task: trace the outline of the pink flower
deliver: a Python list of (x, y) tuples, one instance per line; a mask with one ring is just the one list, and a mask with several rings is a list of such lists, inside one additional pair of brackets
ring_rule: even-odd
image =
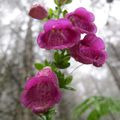
[(105, 62), (107, 58), (107, 54), (105, 50), (104, 51), (105, 47), (104, 43), (102, 39), (93, 34), (89, 34), (87, 35), (86, 35), (84, 39), (80, 41), (80, 42), (70, 49), (71, 56), (75, 58), (75, 60), (79, 61), (80, 62), (86, 64), (92, 64), (97, 67), (98, 67), (102, 66)]
[(73, 12), (66, 14), (66, 18), (70, 20), (75, 27), (81, 32), (79, 33), (96, 33), (97, 29), (95, 24), (93, 23), (95, 19), (94, 14), (86, 10), (85, 8), (81, 7), (77, 9)]
[(45, 68), (39, 72), (33, 77), (26, 82), (24, 89), (21, 95), (21, 103), (26, 107), (29, 109), (30, 109), (35, 113), (42, 113), (47, 112), (48, 109), (52, 108), (55, 104), (59, 102), (61, 98), (61, 92), (58, 85), (58, 80), (56, 74), (50, 69), (52, 68), (47, 67)]
[(73, 46), (78, 42), (80, 38), (80, 34), (76, 31), (75, 30), (70, 21), (66, 19), (60, 19), (56, 20), (49, 20), (44, 26), (44, 31), (40, 33), (37, 39), (37, 41), (38, 45), (42, 48), (49, 49), (62, 49), (69, 48)]
[(32, 6), (29, 12), (29, 16), (31, 16), (33, 18), (42, 20), (43, 19), (47, 17), (48, 15), (48, 14), (44, 7), (43, 8), (40, 4), (36, 4)]

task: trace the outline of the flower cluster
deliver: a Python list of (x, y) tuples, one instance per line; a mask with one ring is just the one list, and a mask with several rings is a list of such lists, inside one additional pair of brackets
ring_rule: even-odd
[[(107, 53), (105, 52), (105, 48), (103, 40), (95, 35), (96, 31), (97, 33), (97, 28), (94, 22), (95, 19), (94, 14), (86, 10), (85, 8), (81, 7), (72, 12), (65, 15), (65, 18), (54, 20), (55, 19), (49, 20), (44, 24), (44, 30), (41, 32), (40, 33), (37, 39), (37, 42), (40, 47), (41, 48), (50, 49), (54, 49), (61, 50), (66, 49), (70, 50), (71, 56), (76, 60), (82, 63), (87, 64), (92, 64), (97, 67), (98, 67), (102, 66), (105, 62), (107, 57)], [(80, 38), (81, 34), (86, 34), (86, 36), (82, 39)]]

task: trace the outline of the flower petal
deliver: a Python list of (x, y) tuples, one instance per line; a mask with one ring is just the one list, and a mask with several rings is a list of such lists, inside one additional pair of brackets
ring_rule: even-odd
[(46, 23), (44, 27), (45, 29), (45, 31), (40, 33), (37, 39), (37, 41), (38, 45), (42, 48), (51, 49), (62, 49), (69, 48), (73, 46), (78, 42), (80, 38), (80, 33), (79, 35), (78, 30), (77, 32), (69, 21), (65, 19), (66, 20), (61, 19), (63, 20), (59, 19), (61, 20), (51, 20), (47, 22), (49, 23)]
[(57, 103), (60, 101), (61, 97), (61, 92), (58, 85), (57, 81), (58, 81), (57, 77), (54, 72), (53, 73), (51, 69), (47, 67), (42, 70), (37, 74), (29, 80), (27, 81), (24, 89), (21, 95), (21, 103), (26, 107), (29, 109), (30, 109), (35, 113), (41, 113), (45, 112), (52, 107)]
[(105, 45), (103, 41), (100, 37), (98, 37), (94, 34), (89, 34), (84, 37), (84, 38), (81, 42), (81, 44), (92, 48), (95, 49), (100, 50), (104, 50), (105, 49)]

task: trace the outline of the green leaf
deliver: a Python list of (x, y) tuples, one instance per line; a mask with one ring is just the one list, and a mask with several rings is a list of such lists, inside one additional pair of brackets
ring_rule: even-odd
[(61, 50), (63, 51), (56, 51), (54, 54), (54, 64), (55, 64), (57, 68), (64, 69), (69, 67), (70, 65), (69, 61), (71, 56), (69, 54), (66, 50)]
[(40, 70), (44, 68), (44, 65), (40, 63), (35, 63), (34, 65), (37, 70)]
[[(47, 66), (51, 67), (51, 68), (56, 74), (58, 78), (60, 88), (66, 89), (69, 90), (74, 90), (74, 88), (68, 86), (72, 81), (72, 76), (65, 76), (64, 73), (63, 73), (57, 68), (65, 68), (69, 66), (71, 64), (67, 62), (60, 63), (63, 65), (61, 66), (62, 65), (58, 66), (60, 64), (58, 63), (57, 63), (53, 62), (55, 63), (50, 62), (49, 63), (46, 59), (43, 64), (39, 63), (35, 63), (35, 65), (36, 69), (40, 70)], [(66, 61), (70, 59), (70, 57), (68, 57), (66, 53), (64, 52), (66, 51), (62, 51), (61, 53), (60, 51), (60, 55), (58, 52), (55, 53), (54, 58), (56, 60), (59, 58), (57, 57), (63, 56), (66, 60)]]
[(55, 108), (53, 108), (49, 109), (50, 110), (46, 113), (49, 114), (55, 114), (56, 112)]
[(46, 120), (46, 116), (44, 115), (39, 115), (41, 116), (38, 115), (40, 119), (41, 120)]
[(59, 1), (58, 0), (54, 0), (55, 4), (58, 5), (59, 5)]
[(77, 119), (81, 117), (86, 111), (91, 110), (91, 111), (88, 116), (87, 119), (88, 120), (100, 120), (101, 118), (102, 117), (109, 114), (111, 112), (113, 113), (120, 112), (120, 100), (116, 100), (108, 97), (96, 96), (92, 96), (94, 97), (91, 97), (87, 99), (78, 106), (75, 108), (73, 115), (74, 119)]
[(64, 57), (63, 60), (64, 62), (68, 62), (69, 61), (71, 57), (67, 55), (66, 56), (62, 56)]
[(81, 115), (82, 117), (82, 114), (88, 110), (94, 103), (95, 101), (95, 97), (93, 97), (95, 96), (91, 97), (87, 99), (75, 108), (73, 115), (74, 119), (76, 119), (80, 117)]
[(62, 89), (65, 85), (64, 74), (62, 72), (58, 71), (56, 72), (59, 82), (60, 89), (61, 87)]
[(55, 108), (52, 108), (50, 109), (46, 112), (39, 114), (38, 115), (40, 118), (40, 120), (53, 120), (53, 118), (56, 113)]
[(71, 90), (72, 91), (76, 91), (76, 89), (75, 89), (70, 86), (65, 86), (64, 89)]
[(57, 63), (55, 62), (56, 67), (61, 68), (59, 69), (64, 69), (69, 67), (70, 65), (70, 63), (64, 63), (66, 62), (59, 64), (61, 63)]
[(75, 89), (67, 85), (70, 84), (72, 80), (72, 76), (65, 76), (64, 73), (63, 73), (60, 71), (56, 71), (56, 72), (59, 82), (60, 89), (61, 88), (69, 90), (75, 91)]
[(72, 2), (72, 0), (67, 0), (66, 4), (68, 4)]
[(46, 120), (52, 120), (54, 116), (56, 113), (55, 108), (53, 108), (49, 109), (45, 114), (46, 118)]
[(48, 11), (49, 15), (52, 16), (53, 14), (53, 9), (51, 7)]
[(46, 59), (44, 62), (45, 63), (36, 63), (34, 64), (36, 69), (39, 70), (40, 70), (47, 66), (51, 67), (51, 68), (54, 72), (58, 70), (57, 69), (56, 66), (52, 63), (47, 61)]
[(50, 64), (46, 59), (44, 62), (45, 66), (51, 66), (51, 62)]
[(65, 83), (66, 85), (70, 84), (72, 81), (73, 77), (72, 76), (68, 76), (67, 78), (66, 76)]
[(66, 10), (64, 10), (62, 14), (63, 14), (63, 17), (65, 17), (65, 15), (69, 12)]
[(72, 2), (72, 0), (54, 0), (55, 4), (57, 5), (61, 5), (68, 4)]
[(56, 53), (55, 51), (54, 56), (55, 61), (59, 61), (60, 59), (59, 53), (57, 51)]
[(52, 8), (51, 7), (48, 11), (49, 18), (52, 18), (54, 14), (54, 12)]
[(89, 115), (87, 119), (88, 120), (99, 120), (100, 116), (97, 110), (93, 110)]

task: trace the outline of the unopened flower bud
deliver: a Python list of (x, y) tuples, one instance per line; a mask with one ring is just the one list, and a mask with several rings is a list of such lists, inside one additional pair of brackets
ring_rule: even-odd
[(48, 15), (48, 14), (45, 8), (39, 4), (36, 4), (32, 6), (29, 12), (29, 16), (31, 16), (33, 18), (42, 20), (43, 19), (47, 17)]

